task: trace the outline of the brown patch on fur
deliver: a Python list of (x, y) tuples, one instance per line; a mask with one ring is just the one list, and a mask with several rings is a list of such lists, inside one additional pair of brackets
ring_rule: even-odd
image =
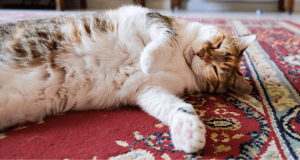
[(107, 29), (111, 31), (112, 32), (116, 32), (114, 31), (118, 29), (118, 22), (114, 23), (112, 21), (108, 21), (106, 25), (108, 25), (105, 27), (109, 28)]
[[(120, 14), (122, 14), (122, 11), (119, 9), (118, 9), (116, 10), (109, 11), (104, 14), (101, 15), (103, 21), (104, 19), (105, 21), (105, 26), (103, 26), (107, 29), (105, 30), (108, 30), (112, 32), (114, 32), (118, 30), (119, 26), (119, 22)], [(112, 21), (113, 20), (115, 21)]]
[(96, 30), (100, 30), (102, 32), (107, 32), (106, 21), (107, 20), (102, 20), (97, 17), (95, 17), (94, 22), (94, 27)]
[(82, 21), (83, 21), (83, 23), (85, 31), (88, 35), (89, 36), (91, 36), (91, 32), (90, 25), (87, 19), (84, 18)]
[(162, 15), (157, 12), (153, 12), (153, 11), (146, 14), (146, 28), (149, 29), (154, 25), (159, 29), (163, 28), (167, 29), (164, 32), (164, 33), (168, 38), (169, 36), (169, 40), (165, 42), (166, 44), (167, 45), (173, 48), (177, 48), (179, 42), (177, 38), (177, 33), (176, 29), (172, 26), (173, 18), (172, 18), (165, 16)]
[(94, 19), (93, 22), (93, 29), (97, 31), (98, 30), (101, 32), (107, 32), (107, 23), (105, 19), (101, 19), (98, 15), (94, 15), (93, 18)]
[(198, 52), (198, 54), (202, 60), (203, 59), (207, 64), (210, 64), (214, 58), (214, 51), (213, 51), (211, 46), (213, 45), (209, 42), (204, 42), (203, 47), (202, 45), (203, 49), (202, 50)]
[(218, 48), (218, 45), (222, 42), (225, 37), (225, 34), (227, 34), (222, 31), (224, 30), (219, 29), (217, 30), (222, 34), (216, 34), (213, 38), (213, 48)]
[(232, 80), (228, 79), (234, 76), (230, 75), (230, 73), (229, 73), (225, 71), (226, 72), (223, 72), (219, 73), (219, 84), (217, 90), (216, 88), (216, 93), (223, 93), (227, 92), (227, 89), (230, 85), (231, 87), (231, 81)]
[(72, 23), (72, 27), (73, 31), (72, 29), (72, 34), (74, 38), (76, 43), (81, 43), (81, 38), (80, 38), (82, 35), (81, 31), (80, 31), (75, 23), (75, 22)]
[(57, 53), (53, 52), (55, 53), (53, 53), (49, 56), (49, 60), (48, 60), (50, 64), (51, 68), (56, 68), (57, 66), (56, 60), (57, 56)]
[(197, 53), (200, 58), (203, 59), (204, 57), (204, 50), (202, 49)]
[(30, 68), (36, 67), (42, 65), (44, 60), (43, 58), (38, 58), (33, 61), (31, 62), (30, 63), (28, 66)]
[(27, 56), (27, 52), (24, 47), (21, 43), (21, 41), (16, 41), (18, 42), (13, 42), (13, 44), (11, 46), (12, 48), (15, 52), (16, 57), (26, 57)]
[(214, 71), (210, 70), (209, 71), (209, 77), (210, 83), (215, 87), (213, 88), (217, 88), (219, 79), (218, 78), (215, 73)]
[[(4, 25), (4, 27), (13, 26), (15, 27), (10, 29), (10, 35), (6, 35), (4, 43), (3, 40), (0, 45), (1, 47), (0, 54), (10, 54), (11, 59), (9, 59), (9, 63), (11, 67), (18, 68), (31, 68), (43, 65), (46, 63), (56, 62), (50, 59), (55, 59), (57, 53), (61, 53), (62, 47), (61, 43), (65, 40), (64, 36), (61, 31), (61, 21), (66, 21), (67, 17), (58, 17), (62, 19), (58, 19), (54, 18), (40, 19), (35, 20), (23, 21), (17, 23), (13, 25)], [(3, 60), (8, 61), (7, 58)], [(2, 26), (1, 25), (0, 30)]]

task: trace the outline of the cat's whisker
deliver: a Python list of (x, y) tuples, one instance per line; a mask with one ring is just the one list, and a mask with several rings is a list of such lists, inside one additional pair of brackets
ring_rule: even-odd
[(233, 41), (227, 46), (231, 46), (234, 41), (233, 39)]
[(202, 21), (203, 18), (202, 17), (200, 11), (195, 10), (197, 11), (196, 12), (198, 15), (198, 22), (204, 24)]
[(213, 4), (211, 4), (206, 13), (205, 20), (205, 25), (207, 25), (207, 16), (208, 12), (212, 5)]

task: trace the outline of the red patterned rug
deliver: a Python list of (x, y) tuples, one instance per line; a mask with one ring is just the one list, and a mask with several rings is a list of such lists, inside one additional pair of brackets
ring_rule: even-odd
[[(38, 159), (60, 159), (64, 158), (101, 159), (171, 159), (285, 159), (300, 159), (300, 153), (300, 42), (300, 26), (289, 21), (259, 20), (247, 20), (209, 19), (208, 23), (216, 25), (226, 30), (234, 36), (242, 36), (253, 34), (257, 34), (257, 41), (245, 51), (241, 66), (244, 76), (253, 87), (253, 93), (245, 96), (230, 94), (217, 95), (203, 94), (192, 95), (184, 97), (187, 102), (192, 103), (200, 118), (205, 124), (207, 128), (207, 142), (204, 149), (195, 154), (188, 154), (175, 150), (172, 144), (168, 127), (149, 115), (136, 108), (124, 108), (119, 110), (71, 112), (62, 115), (47, 117), (42, 121), (18, 126), (4, 133), (0, 133), (0, 159), (16, 158), (21, 159), (33, 158)], [(0, 23), (4, 23), (31, 18), (38, 18), (52, 15), (48, 13), (2, 13), (0, 15)], [(196, 19), (187, 19), (191, 21), (199, 21)]]

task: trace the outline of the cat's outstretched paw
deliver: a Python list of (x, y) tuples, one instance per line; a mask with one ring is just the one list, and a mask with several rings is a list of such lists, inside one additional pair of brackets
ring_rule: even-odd
[(154, 41), (153, 41), (146, 46), (141, 54), (140, 61), (141, 68), (144, 73), (147, 74), (154, 74), (162, 70), (166, 67), (168, 63), (171, 59), (174, 51), (167, 46), (162, 42), (158, 40)]
[(179, 150), (182, 150), (188, 153), (192, 153), (198, 151), (204, 147), (206, 142), (205, 137), (206, 130), (204, 125), (199, 119), (197, 115), (191, 110), (190, 112), (188, 108), (179, 108), (175, 114), (171, 123), (170, 127), (172, 138), (173, 143), (175, 148)]

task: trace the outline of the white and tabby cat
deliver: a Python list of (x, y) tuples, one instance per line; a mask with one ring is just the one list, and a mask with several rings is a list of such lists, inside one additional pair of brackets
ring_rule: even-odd
[(49, 18), (0, 25), (0, 129), (4, 129), (18, 123), (40, 120), (47, 115), (51, 115), (72, 110), (100, 109), (115, 108), (122, 105), (138, 105), (146, 112), (170, 126), (173, 143), (177, 149), (187, 152), (195, 152), (204, 147), (205, 143), (205, 127), (196, 114), (192, 105), (184, 102), (180, 97), (186, 91), (190, 93), (196, 92), (223, 93), (229, 90), (243, 94), (249, 94), (252, 88), (243, 78), (239, 70), (239, 66), (243, 52), (255, 39), (255, 35), (241, 38), (231, 38), (229, 34), (216, 27), (165, 16), (151, 10), (137, 6), (125, 6), (116, 10), (76, 15), (66, 15)]

